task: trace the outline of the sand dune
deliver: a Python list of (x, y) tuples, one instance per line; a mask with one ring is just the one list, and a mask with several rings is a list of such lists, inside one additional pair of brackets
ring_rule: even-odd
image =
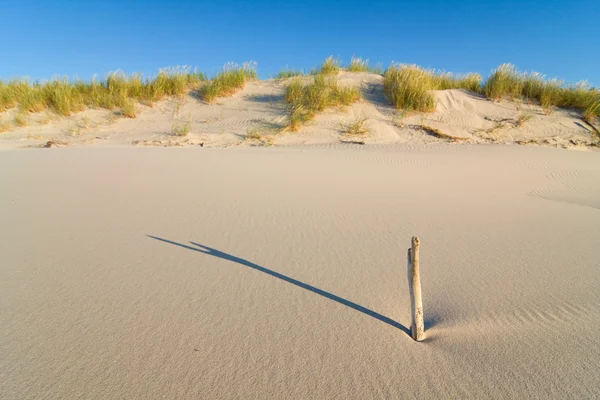
[[(522, 146), (420, 144), (438, 140), (408, 129), (398, 131), (389, 124), (388, 107), (372, 99), (346, 110), (347, 115), (370, 113), (370, 123), (383, 126), (371, 140), (406, 144), (339, 145), (335, 125), (341, 113), (326, 113), (300, 134), (287, 134), (277, 139), (287, 144), (300, 137), (313, 146), (259, 149), (74, 148), (1, 152), (0, 157), (0, 377), (0, 394), (7, 399), (217, 398), (222, 399), (508, 398), (573, 399), (600, 398), (600, 184), (600, 153)], [(193, 133), (189, 139), (217, 145), (238, 144), (238, 135), (258, 117), (279, 124), (279, 82), (250, 84), (243, 93), (210, 107), (188, 100), (179, 114), (192, 113), (198, 120), (223, 110), (224, 118), (200, 124), (210, 133)], [(460, 126), (487, 128), (489, 118), (513, 118), (515, 111), (506, 103), (493, 104), (459, 91), (439, 93), (438, 111), (427, 118), (472, 140), (474, 134)], [(163, 139), (170, 122), (166, 103), (143, 112), (136, 121), (123, 120), (94, 132), (102, 143), (126, 144), (138, 136)], [(409, 337), (410, 314), (405, 254), (412, 235), (421, 236), (421, 268), (427, 340), (418, 344)], [(536, 126), (549, 126), (539, 137), (585, 135), (567, 112), (556, 111), (549, 117), (536, 115), (527, 129), (506, 128), (505, 140), (517, 140)], [(153, 129), (144, 133), (141, 123)]]
[[(598, 139), (593, 127), (584, 122), (580, 113), (573, 110), (557, 109), (547, 116), (539, 106), (510, 101), (492, 102), (478, 95), (462, 90), (436, 91), (437, 109), (434, 113), (402, 116), (389, 104), (383, 93), (383, 77), (377, 74), (340, 72), (338, 79), (341, 85), (361, 87), (363, 100), (345, 109), (329, 109), (297, 133), (281, 131), (287, 124), (287, 115), (283, 95), (286, 80), (268, 80), (251, 82), (242, 90), (231, 97), (221, 98), (214, 104), (205, 104), (191, 92), (183, 98), (158, 102), (152, 107), (139, 104), (137, 119), (117, 118), (108, 110), (88, 110), (67, 118), (55, 118), (49, 121), (46, 113), (30, 115), (30, 125), (0, 134), (0, 148), (39, 147), (51, 140), (57, 141), (66, 146), (197, 146), (201, 144), (208, 147), (333, 144), (346, 140), (357, 140), (370, 144), (411, 143), (416, 144), (440, 142), (439, 138), (429, 135), (422, 125), (441, 130), (445, 134), (464, 139), (463, 143), (514, 143), (587, 149), (591, 146), (597, 147)], [(348, 138), (344, 133), (344, 126), (360, 118), (364, 118), (369, 132), (366, 136)], [(189, 125), (190, 133), (184, 137), (174, 136), (173, 127)], [(17, 111), (13, 109), (0, 118), (9, 122)], [(517, 121), (521, 115), (528, 115), (530, 119), (518, 127)], [(251, 132), (260, 134), (261, 139), (248, 139)]]

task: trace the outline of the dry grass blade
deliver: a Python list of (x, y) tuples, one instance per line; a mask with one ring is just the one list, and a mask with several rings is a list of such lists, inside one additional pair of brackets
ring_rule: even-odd
[(431, 136), (433, 136), (437, 138), (447, 140), (453, 142), (461, 141), (463, 140), (467, 140), (467, 138), (453, 136), (445, 133), (440, 130), (436, 128), (425, 125), (421, 125), (420, 128), (425, 132)]
[(515, 124), (518, 127), (522, 127), (526, 122), (530, 121), (533, 117), (534, 116), (532, 114), (524, 113), (521, 114), (520, 114)]
[(344, 134), (355, 136), (361, 136), (366, 135), (370, 132), (368, 128), (364, 126), (367, 118), (360, 118), (355, 121), (349, 124), (343, 125), (342, 130)]

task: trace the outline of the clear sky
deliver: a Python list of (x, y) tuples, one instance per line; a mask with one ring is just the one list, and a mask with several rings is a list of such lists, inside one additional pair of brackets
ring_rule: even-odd
[(347, 61), (354, 55), (369, 58), (373, 64), (380, 63), (385, 67), (392, 61), (408, 63), (454, 72), (478, 72), (485, 76), (500, 63), (511, 62), (521, 70), (536, 71), (570, 81), (586, 80), (600, 86), (600, 0), (490, 1), (282, 1), (260, 0), (250, 1), (130, 0), (56, 0), (52, 1), (0, 0), (0, 78), (28, 77), (44, 79), (57, 74), (87, 79), (118, 69), (152, 75), (161, 67), (177, 65), (192, 65), (211, 76), (226, 62), (257, 61), (260, 78), (266, 78), (287, 66), (307, 70), (317, 65), (330, 54)]

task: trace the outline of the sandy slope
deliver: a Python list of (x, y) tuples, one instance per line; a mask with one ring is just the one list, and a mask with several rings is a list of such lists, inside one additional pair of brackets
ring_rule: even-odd
[[(5, 399), (238, 398), (282, 399), (451, 398), (597, 399), (600, 395), (600, 153), (517, 146), (336, 146), (290, 149), (215, 149), (89, 148), (0, 152), (0, 392)], [(406, 332), (410, 321), (405, 252), (414, 233), (422, 237), (421, 263), (428, 341), (415, 344)]]
[[(46, 112), (30, 116), (30, 125), (20, 128), (12, 126), (10, 132), (0, 133), (0, 148), (14, 148), (45, 145), (49, 140), (57, 140), (71, 146), (111, 145), (166, 146), (197, 146), (201, 144), (210, 147), (272, 145), (327, 144), (338, 143), (342, 140), (359, 140), (368, 143), (407, 143), (420, 144), (441, 141), (421, 130), (421, 124), (436, 128), (447, 134), (463, 138), (469, 143), (516, 143), (588, 149), (590, 145), (598, 145), (600, 138), (582, 118), (580, 113), (572, 110), (557, 109), (547, 116), (539, 106), (506, 101), (495, 103), (475, 94), (460, 90), (436, 91), (437, 109), (434, 113), (402, 116), (389, 104), (383, 93), (383, 77), (377, 74), (340, 72), (338, 79), (341, 85), (360, 87), (363, 97), (362, 101), (344, 109), (329, 109), (297, 133), (280, 132), (287, 122), (286, 106), (282, 97), (287, 80), (268, 80), (249, 83), (245, 88), (230, 98), (222, 98), (212, 105), (205, 104), (191, 93), (180, 99), (173, 99), (157, 103), (153, 108), (143, 105), (138, 105), (138, 117), (134, 119), (121, 118), (106, 110), (89, 110), (70, 117), (50, 119)], [(360, 118), (366, 119), (365, 125), (371, 132), (364, 137), (346, 137), (344, 127)], [(173, 128), (189, 124), (190, 132), (185, 138), (173, 135)], [(13, 110), (0, 114), (0, 122), (9, 123), (17, 112)], [(519, 115), (528, 114), (532, 118), (521, 126), (516, 125)], [(260, 133), (262, 140), (248, 140), (248, 133)]]

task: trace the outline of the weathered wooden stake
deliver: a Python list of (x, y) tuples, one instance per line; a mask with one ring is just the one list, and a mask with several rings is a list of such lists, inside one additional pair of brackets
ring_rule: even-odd
[(408, 275), (410, 292), (412, 321), (411, 328), (411, 336), (416, 341), (422, 341), (425, 337), (424, 321), (419, 268), (419, 249), (420, 239), (417, 237), (412, 237), (412, 247), (408, 249)]

